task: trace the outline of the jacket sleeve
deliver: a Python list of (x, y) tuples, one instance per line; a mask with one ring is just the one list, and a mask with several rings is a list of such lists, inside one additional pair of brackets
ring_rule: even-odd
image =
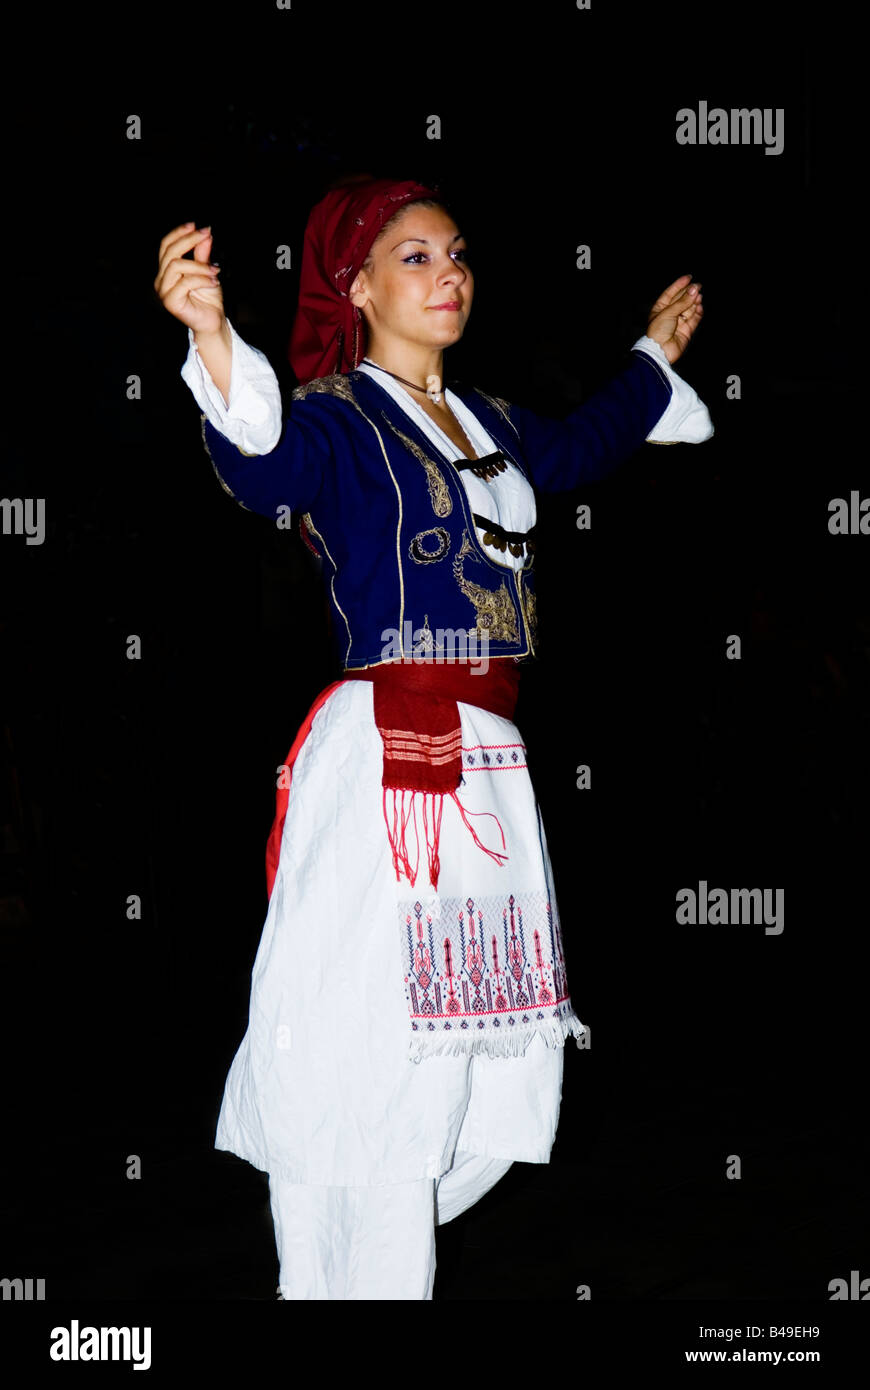
[(563, 420), (540, 416), (511, 402), (509, 409), (510, 418), (517, 429), (531, 482), (543, 492), (565, 491), (608, 476), (643, 444), (669, 406), (673, 390), (666, 374), (651, 356), (640, 350), (632, 350), (630, 364)]
[(243, 508), (276, 519), (281, 507), (295, 513), (308, 511), (316, 502), (333, 467), (332, 440), (325, 417), (307, 409), (307, 401), (298, 401), (291, 404), (290, 413), (284, 420), (279, 440), (272, 450), (263, 454), (247, 454), (223, 436), (203, 414), (201, 420), (203, 442), (219, 481), (226, 492)]
[(280, 389), (275, 373), (264, 354), (240, 337), (231, 322), (232, 360), (229, 404), (225, 401), (196, 350), (194, 333), (189, 329), (189, 350), (181, 374), (200, 406), (203, 443), (223, 489), (244, 508), (276, 519), (281, 506), (293, 512), (306, 512), (319, 496), (326, 476), (332, 465), (332, 438), (325, 415), (303, 399), (294, 403), (283, 421)]

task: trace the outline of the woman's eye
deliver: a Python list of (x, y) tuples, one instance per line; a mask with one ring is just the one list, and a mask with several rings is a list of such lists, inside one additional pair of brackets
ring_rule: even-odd
[[(418, 262), (418, 258), (425, 257), (425, 253), (420, 252), (414, 253), (403, 259), (403, 263), (413, 263)], [(453, 255), (462, 257), (467, 262), (469, 254), (467, 248), (459, 248)]]

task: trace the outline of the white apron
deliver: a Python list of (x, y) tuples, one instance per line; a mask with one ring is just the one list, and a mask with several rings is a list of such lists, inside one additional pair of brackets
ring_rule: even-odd
[[(475, 844), (454, 803), (445, 796), (441, 833), (441, 873), (437, 893), (428, 883), (424, 845), (416, 886), (396, 879), (382, 808), (383, 743), (374, 721), (372, 684), (354, 680), (337, 687), (317, 712), (294, 764), (277, 874), (253, 971), (248, 1028), (227, 1077), (214, 1145), (287, 1182), (354, 1186), (436, 1179), (450, 1168), (456, 1148), (491, 1159), (546, 1163), (555, 1138), (561, 1094), (564, 1036), (581, 1038), (585, 1029), (568, 1002), (558, 1023), (530, 1004), (531, 993), (552, 987), (551, 939), (565, 962), (546, 840), (519, 733), (512, 721), (460, 702), (464, 777), (456, 793), (468, 813), (495, 812), (504, 831), (508, 860), (496, 863)], [(506, 1056), (475, 1051), (474, 1029), (438, 1040), (447, 1050), (415, 1062), (409, 1052), (411, 1013), (408, 929), (433, 919), (432, 938), (459, 934), (460, 914), (467, 947), (474, 933), (522, 940), (523, 964), (519, 982), (513, 977), (514, 1017), (527, 1016), (521, 1032), (505, 1036)], [(508, 994), (505, 965), (477, 951), (463, 981), (473, 1017), (474, 992)], [(472, 822), (482, 842), (500, 849), (501, 837), (485, 817)]]

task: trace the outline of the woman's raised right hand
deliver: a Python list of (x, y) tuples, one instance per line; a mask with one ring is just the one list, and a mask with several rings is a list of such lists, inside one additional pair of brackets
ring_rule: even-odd
[[(217, 334), (222, 331), (225, 321), (222, 293), (218, 280), (219, 268), (210, 264), (208, 258), (213, 243), (210, 228), (196, 229), (191, 222), (172, 229), (160, 242), (158, 274), (153, 286), (166, 310), (195, 332), (202, 334)], [(193, 247), (193, 259), (185, 258)]]

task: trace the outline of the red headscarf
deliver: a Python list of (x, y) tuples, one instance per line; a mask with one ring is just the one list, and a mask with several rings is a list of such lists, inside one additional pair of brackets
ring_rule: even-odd
[(425, 198), (439, 198), (439, 189), (416, 182), (373, 178), (332, 190), (312, 209), (306, 227), (302, 255), (299, 301), (288, 352), (289, 361), (300, 384), (325, 375), (354, 370), (366, 352), (365, 321), (359, 309), (351, 304), (348, 293), (380, 230), (393, 215), (409, 202)]

